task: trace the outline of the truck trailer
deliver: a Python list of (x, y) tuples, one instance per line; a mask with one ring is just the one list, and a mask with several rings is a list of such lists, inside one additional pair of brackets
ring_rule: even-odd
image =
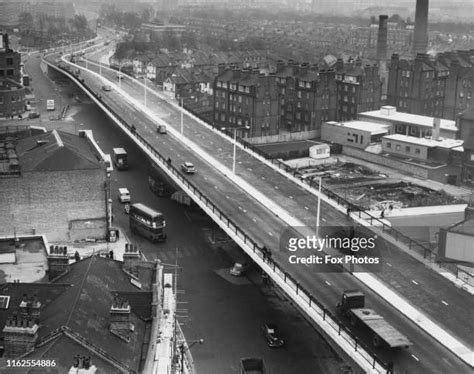
[(346, 290), (342, 295), (341, 302), (337, 304), (336, 309), (337, 315), (346, 319), (354, 326), (361, 325), (365, 326), (371, 333), (372, 337), (372, 343), (374, 347), (387, 346), (391, 348), (398, 348), (402, 347), (406, 348), (412, 345), (408, 338), (392, 326), (380, 315), (373, 310), (365, 307), (365, 296), (361, 291), (355, 290)]
[(128, 157), (127, 153), (124, 148), (113, 148), (113, 160), (115, 165), (118, 170), (127, 170), (128, 168)]

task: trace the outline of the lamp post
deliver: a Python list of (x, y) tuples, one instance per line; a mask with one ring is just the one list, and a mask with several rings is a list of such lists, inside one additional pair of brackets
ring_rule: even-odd
[(191, 347), (197, 343), (202, 344), (204, 343), (204, 339), (198, 339), (200, 340), (195, 340), (191, 342), (191, 344), (186, 347), (185, 344), (185, 342), (182, 342), (179, 347), (181, 356), (180, 359), (180, 373), (183, 374), (184, 374), (184, 356), (185, 352), (191, 349)]
[(323, 178), (319, 177), (319, 182), (318, 197), (317, 208), (316, 227), (316, 237), (319, 237), (320, 219), (320, 209), (321, 191), (322, 179)]
[[(232, 173), (235, 174), (236, 162), (236, 144), (237, 130), (240, 129), (244, 129), (248, 130), (251, 128), (248, 126), (241, 126), (240, 127), (236, 127), (232, 128), (234, 129), (233, 156)], [(224, 131), (227, 129), (224, 127), (222, 129)]]
[(184, 119), (184, 102), (183, 98), (180, 98), (181, 115), (181, 135), (183, 135)]
[(146, 108), (147, 102), (147, 93), (146, 80), (146, 76), (144, 79), (144, 104)]
[(122, 66), (120, 62), (119, 67), (119, 72), (118, 76), (119, 80), (119, 88), (121, 88), (121, 79), (122, 81), (121, 73), (121, 68)]

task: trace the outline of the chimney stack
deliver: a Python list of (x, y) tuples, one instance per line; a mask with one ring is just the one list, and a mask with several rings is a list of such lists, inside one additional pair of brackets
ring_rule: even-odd
[(61, 247), (50, 245), (50, 252), (48, 255), (48, 267), (49, 281), (68, 271), (69, 269), (69, 258), (67, 252), (67, 247)]
[(376, 55), (377, 61), (385, 61), (387, 58), (387, 43), (388, 27), (387, 29), (388, 16), (386, 15), (380, 15), (379, 18), (378, 36), (377, 41), (377, 48)]
[(428, 18), (429, 0), (417, 0), (416, 4), (415, 21), (414, 39), (413, 46), (413, 50), (414, 54), (421, 53), (426, 53), (428, 45)]
[(138, 274), (138, 264), (139, 264), (141, 260), (141, 256), (140, 251), (139, 251), (137, 246), (131, 243), (126, 243), (125, 246), (125, 251), (123, 255), (124, 265), (124, 270), (131, 274), (136, 275)]
[(125, 341), (129, 342), (132, 330), (130, 321), (131, 311), (130, 305), (127, 301), (120, 297), (116, 296), (113, 301), (112, 306), (110, 310), (110, 331)]
[(33, 350), (38, 339), (38, 332), (39, 326), (30, 318), (26, 318), (19, 316), (14, 312), (13, 316), (9, 317), (6, 322), (4, 329), (3, 327), (5, 353), (4, 351), (4, 357), (9, 358), (17, 358)]
[(38, 321), (40, 316), (41, 302), (38, 300), (37, 295), (31, 296), (33, 297), (28, 298), (27, 294), (23, 294), (23, 296), (19, 306), (20, 313), (21, 317), (33, 319), (36, 323)]

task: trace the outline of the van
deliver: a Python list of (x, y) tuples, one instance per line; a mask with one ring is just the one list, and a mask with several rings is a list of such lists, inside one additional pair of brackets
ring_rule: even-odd
[(118, 189), (119, 193), (119, 201), (122, 203), (128, 203), (131, 201), (130, 196), (129, 190), (126, 188), (120, 188)]

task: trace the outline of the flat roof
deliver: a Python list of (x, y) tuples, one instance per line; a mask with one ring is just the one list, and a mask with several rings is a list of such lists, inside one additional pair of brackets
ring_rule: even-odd
[[(371, 111), (359, 113), (359, 116), (367, 117), (389, 121), (415, 125), (420, 126), (432, 128), (433, 126), (434, 117), (423, 116), (395, 111), (393, 111), (389, 114), (383, 114), (382, 110), (374, 110), (376, 111)], [(453, 131), (457, 131), (456, 123), (454, 120), (440, 119), (440, 128), (444, 130)]]
[(357, 130), (367, 131), (374, 135), (379, 134), (387, 133), (389, 125), (384, 124), (380, 124), (366, 121), (354, 120), (355, 121), (339, 122), (331, 121), (323, 123), (331, 126), (335, 126), (344, 127), (352, 129)]
[(442, 138), (440, 140), (436, 140), (429, 138), (421, 138), (408, 136), (400, 134), (394, 134), (388, 135), (383, 137), (382, 139), (397, 141), (412, 144), (414, 144), (431, 148), (437, 147), (450, 149), (458, 147), (463, 144), (463, 140), (450, 139), (446, 139)]

